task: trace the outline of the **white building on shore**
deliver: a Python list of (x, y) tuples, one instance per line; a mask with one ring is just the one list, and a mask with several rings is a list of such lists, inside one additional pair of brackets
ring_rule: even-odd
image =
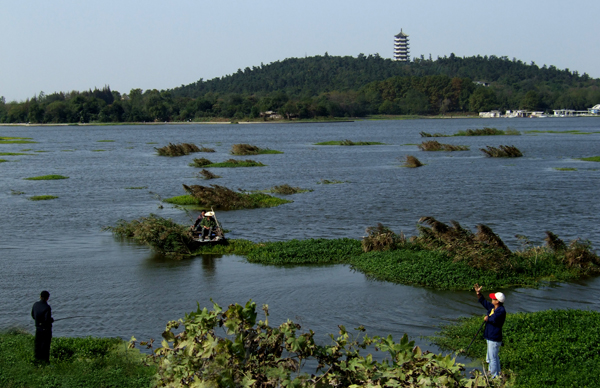
[(402, 32), (401, 28), (401, 32), (394, 37), (394, 52), (393, 61), (399, 61), (406, 62), (410, 61), (409, 50), (409, 42), (408, 35)]

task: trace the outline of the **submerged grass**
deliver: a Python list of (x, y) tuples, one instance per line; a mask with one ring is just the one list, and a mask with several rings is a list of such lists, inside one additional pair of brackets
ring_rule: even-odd
[(69, 177), (60, 175), (45, 175), (43, 176), (32, 177), (26, 178), (22, 178), (25, 180), (54, 180), (69, 179)]
[(5, 152), (0, 152), (0, 156), (13, 156), (30, 155), (34, 155), (32, 154), (23, 153)]
[(314, 145), (330, 145), (351, 146), (357, 146), (376, 145), (385, 145), (385, 143), (378, 142), (374, 142), (362, 141), (356, 142), (346, 139), (345, 140), (337, 141), (331, 141), (315, 143)]
[[(600, 370), (600, 331), (592, 329), (600, 326), (600, 313), (596, 311), (568, 310), (552, 310), (529, 313), (513, 313), (509, 311), (503, 329), (504, 339), (500, 354), (503, 373), (509, 374), (509, 378), (514, 378), (514, 386), (524, 388), (567, 387), (592, 387), (597, 385), (597, 375), (591, 371)], [(434, 336), (429, 338), (442, 349), (455, 351), (461, 354), (466, 349), (482, 322), (480, 316), (462, 319), (455, 323), (445, 326)], [(486, 349), (485, 340), (479, 335), (466, 355), (481, 361), (485, 361)]]
[(437, 141), (426, 141), (421, 144), (417, 147), (423, 151), (465, 151), (469, 150), (469, 146), (459, 145), (455, 145), (440, 143)]
[(580, 158), (580, 160), (585, 161), (596, 162), (600, 162), (600, 156), (596, 156), (592, 157)]
[(236, 155), (248, 155), (271, 154), (283, 154), (283, 152), (274, 150), (266, 149), (262, 149), (256, 146), (248, 144), (234, 144), (231, 149), (231, 154)]
[(37, 196), (33, 196), (29, 198), (29, 200), (34, 201), (50, 200), (54, 199), (59, 198), (58, 196), (48, 195), (41, 195)]
[(0, 163), (7, 162), (9, 161), (5, 159), (0, 159)]
[(152, 385), (157, 368), (150, 366), (144, 366), (143, 357), (138, 350), (132, 349), (128, 350), (124, 341), (116, 338), (78, 338), (56, 337), (52, 339), (50, 359), (50, 365), (36, 365), (33, 360), (34, 336), (22, 330), (14, 329), (0, 333), (0, 384), (5, 388), (38, 388), (61, 387), (105, 387), (146, 388)]
[(0, 139), (0, 144), (30, 144), (37, 143), (36, 141), (26, 140), (4, 140)]

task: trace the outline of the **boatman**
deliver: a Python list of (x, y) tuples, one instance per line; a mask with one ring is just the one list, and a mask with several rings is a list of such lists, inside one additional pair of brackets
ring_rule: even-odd
[(214, 217), (214, 212), (207, 212), (204, 217), (200, 223), (200, 226), (202, 230), (202, 232), (200, 238), (202, 242), (204, 240), (207, 235), (209, 240), (210, 240), (212, 231), (216, 228), (217, 225), (213, 217)]
[(52, 324), (54, 320), (51, 313), (51, 308), (48, 302), (50, 295), (48, 291), (42, 291), (40, 295), (40, 300), (33, 305), (31, 313), (32, 317), (35, 321), (36, 332), (35, 337), (35, 341), (34, 356), (36, 361), (45, 363), (49, 363), (50, 349), (52, 334)]
[(500, 346), (502, 345), (502, 328), (506, 318), (506, 311), (503, 305), (505, 301), (505, 295), (500, 292), (488, 294), (493, 302), (489, 303), (481, 293), (482, 287), (475, 283), (474, 287), (478, 300), (487, 311), (487, 313), (484, 319), (486, 323), (483, 336), (487, 343), (487, 348), (486, 361), (488, 364), (488, 368), (492, 378), (500, 377), (501, 369), (499, 355)]

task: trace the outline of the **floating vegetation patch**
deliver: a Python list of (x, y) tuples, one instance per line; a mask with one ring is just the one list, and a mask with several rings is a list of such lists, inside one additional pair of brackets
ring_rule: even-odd
[(60, 175), (46, 175), (42, 176), (32, 177), (27, 178), (23, 178), (23, 179), (28, 180), (52, 180), (69, 179), (69, 177)]
[(350, 183), (350, 181), (331, 180), (326, 179), (322, 179), (316, 183), (319, 184), (335, 184)]
[(488, 146), (484, 149), (479, 149), (485, 153), (487, 157), (501, 158), (505, 158), (522, 157), (523, 155), (520, 150), (513, 146), (500, 145), (498, 148), (494, 147)]
[(385, 251), (397, 249), (406, 243), (406, 238), (402, 233), (398, 235), (390, 229), (386, 227), (383, 224), (379, 223), (376, 227), (368, 227), (366, 230), (367, 236), (363, 237), (361, 244), (362, 249), (364, 252), (377, 251)]
[(270, 154), (281, 154), (284, 152), (274, 150), (266, 149), (262, 149), (256, 146), (248, 144), (234, 144), (231, 149), (231, 154), (236, 155), (247, 155)]
[(149, 144), (153, 145), (154, 144), (159, 144), (156, 142), (148, 142), (145, 144)]
[(596, 156), (592, 157), (581, 158), (578, 160), (593, 162), (600, 162), (600, 156)]
[(403, 161), (403, 167), (414, 168), (420, 167), (424, 165), (421, 161), (417, 158), (411, 155), (408, 155), (403, 159), (400, 160)]
[(192, 206), (203, 209), (237, 210), (242, 209), (261, 208), (278, 206), (292, 201), (286, 200), (261, 193), (236, 192), (223, 186), (215, 185), (208, 186), (193, 185), (189, 186), (183, 185), (184, 190), (189, 193), (187, 195), (165, 199), (164, 202), (180, 205)]
[(439, 143), (438, 141), (425, 141), (417, 147), (424, 151), (465, 151), (469, 150), (469, 146), (459, 145), (455, 145)]
[(133, 190), (148, 189), (148, 186), (141, 186), (137, 187), (126, 187), (125, 189)]
[(29, 200), (34, 201), (50, 200), (58, 198), (58, 196), (48, 195), (40, 195), (38, 196), (33, 196), (29, 198)]
[(11, 195), (24, 195), (25, 193), (25, 192), (13, 190), (11, 188)]
[[(30, 144), (37, 143), (36, 141), (28, 140), (23, 140), (28, 138), (1, 138), (0, 136), (0, 144)], [(16, 140), (11, 140), (11, 139), (15, 139)]]
[(575, 168), (564, 168), (557, 167), (553, 168), (554, 170), (561, 171), (577, 171), (577, 169)]
[(308, 189), (303, 189), (299, 187), (295, 187), (291, 186), (288, 184), (282, 184), (284, 185), (275, 186), (263, 192), (272, 193), (285, 195), (289, 195), (299, 193), (310, 192), (314, 190)]
[(253, 160), (243, 160), (229, 159), (224, 162), (205, 165), (204, 167), (232, 168), (239, 167), (263, 167), (267, 165)]
[(187, 155), (191, 153), (200, 152), (200, 148), (193, 144), (187, 143), (175, 144), (169, 143), (169, 145), (160, 148), (156, 148), (158, 156), (172, 156), (170, 157)]
[(0, 156), (13, 156), (28, 155), (30, 156), (34, 154), (21, 153), (7, 152), (0, 152)]
[(212, 153), (216, 152), (213, 148), (209, 148), (202, 146), (201, 148), (200, 146), (199, 152)]
[(347, 263), (353, 257), (361, 254), (360, 242), (353, 239), (343, 238), (341, 239), (321, 239), (293, 240), (282, 242), (272, 242), (262, 243), (248, 253), (247, 258), (249, 262), (276, 265), (322, 264), (326, 264)]
[(430, 133), (425, 132), (421, 131), (420, 134), (421, 137), (449, 137), (452, 135), (447, 135), (439, 133), (430, 134)]
[(362, 141), (356, 142), (346, 139), (347, 140), (337, 141), (331, 141), (315, 143), (314, 145), (330, 145), (351, 146), (357, 146), (376, 145), (385, 145), (385, 143), (377, 142), (372, 142)]
[(115, 140), (97, 140), (97, 142), (115, 142)]
[(9, 161), (5, 159), (0, 159), (0, 163), (7, 162)]
[(96, 150), (91, 150), (91, 152), (104, 152), (107, 150), (101, 149), (94, 149)]
[(520, 135), (520, 132), (513, 128), (509, 127), (505, 130), (500, 130), (496, 128), (486, 127), (479, 129), (468, 129), (465, 131), (460, 131), (452, 136), (488, 136), (509, 135)]
[(51, 151), (41, 150), (37, 150), (33, 152), (40, 153), (46, 153)]
[(33, 138), (27, 137), (14, 137), (0, 136), (0, 141), (5, 140), (30, 140)]
[[(600, 313), (596, 311), (568, 309), (570, 310), (551, 310), (528, 313), (509, 313), (503, 327), (503, 346), (500, 353), (503, 374), (508, 374), (509, 379), (514, 379), (514, 387), (521, 388), (571, 387), (592, 387), (597, 385), (597, 375), (591, 371), (600, 370), (600, 354), (597, 347), (600, 342), (600, 331), (594, 329), (600, 326)], [(482, 323), (480, 316), (459, 319), (456, 323), (444, 326), (430, 340), (444, 350), (451, 350), (481, 361), (485, 361), (487, 344), (480, 334), (469, 349), (469, 344)], [(493, 289), (487, 288), (487, 293)]]
[(215, 174), (206, 169), (202, 169), (199, 173), (196, 174), (197, 177), (208, 180), (210, 179), (214, 179), (221, 178), (221, 176)]
[(555, 131), (551, 130), (541, 131), (543, 130), (528, 130), (530, 131), (525, 131), (525, 133), (542, 133), (563, 134), (570, 134), (585, 135), (597, 133), (599, 132), (587, 132), (576, 130)]

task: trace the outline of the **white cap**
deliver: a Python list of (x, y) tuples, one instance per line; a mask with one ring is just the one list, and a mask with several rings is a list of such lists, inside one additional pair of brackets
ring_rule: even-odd
[(495, 299), (502, 303), (504, 303), (506, 298), (504, 294), (500, 292), (496, 293), (492, 293), (489, 295), (491, 299)]

